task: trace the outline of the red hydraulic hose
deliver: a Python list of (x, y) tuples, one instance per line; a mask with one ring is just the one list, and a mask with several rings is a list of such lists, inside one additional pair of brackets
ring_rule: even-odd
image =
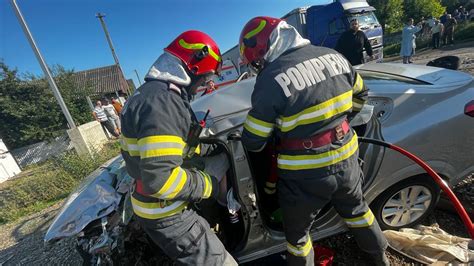
[(404, 155), (422, 167), (433, 179), (441, 188), (446, 194), (453, 204), (457, 212), (464, 224), (470, 235), (471, 239), (474, 239), (474, 225), (468, 214), (457, 197), (452, 191), (444, 180), (429, 166), (423, 161), (414, 155), (407, 151), (393, 144), (389, 143), (379, 140), (361, 137), (359, 137), (359, 142), (369, 143), (382, 146), (396, 151)]

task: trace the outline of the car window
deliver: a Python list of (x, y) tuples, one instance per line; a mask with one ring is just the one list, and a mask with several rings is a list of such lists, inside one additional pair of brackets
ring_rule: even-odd
[(341, 19), (336, 19), (329, 23), (329, 35), (333, 35), (340, 34), (344, 33), (345, 29), (343, 22)]
[(403, 76), (391, 74), (383, 72), (372, 71), (362, 70), (357, 70), (357, 71), (362, 77), (365, 81), (373, 80), (376, 81), (390, 81), (391, 83), (395, 82), (404, 83), (402, 84), (424, 85), (433, 85), (429, 83), (424, 81), (423, 81)]

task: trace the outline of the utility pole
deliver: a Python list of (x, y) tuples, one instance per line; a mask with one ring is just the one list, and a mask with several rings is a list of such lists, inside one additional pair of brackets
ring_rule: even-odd
[[(115, 63), (118, 67), (122, 76), (124, 81), (126, 81), (125, 76), (122, 69), (121, 68), (117, 55), (116, 55), (114, 47), (110, 36), (104, 20), (103, 18), (107, 15), (103, 13), (97, 13), (96, 16), (100, 21), (110, 48), (113, 56), (114, 58)], [(128, 92), (129, 90), (128, 84), (125, 82), (126, 83), (121, 85), (126, 87), (122, 88), (123, 90)]]
[(112, 43), (110, 36), (103, 18), (105, 17), (105, 14), (101, 13), (97, 13), (96, 16), (100, 21), (104, 31), (110, 48), (115, 61), (116, 62), (114, 63), (120, 67), (119, 61)]
[(136, 75), (140, 86), (142, 85), (141, 80), (136, 69), (134, 71)]
[(39, 49), (36, 44), (31, 33), (15, 0), (11, 0), (11, 3), (18, 19), (29, 42), (36, 56), (48, 82), (51, 89), (68, 123), (70, 129), (76, 128), (74, 121), (62, 97), (52, 76), (46, 63), (41, 54)]

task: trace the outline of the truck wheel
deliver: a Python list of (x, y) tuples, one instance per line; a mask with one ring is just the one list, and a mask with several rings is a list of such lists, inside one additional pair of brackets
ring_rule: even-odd
[(417, 224), (425, 218), (435, 207), (439, 199), (440, 193), (440, 189), (429, 176), (417, 176), (419, 177), (410, 178), (394, 185), (386, 190), (373, 201), (371, 208), (382, 230), (397, 230), (403, 227), (411, 227)]

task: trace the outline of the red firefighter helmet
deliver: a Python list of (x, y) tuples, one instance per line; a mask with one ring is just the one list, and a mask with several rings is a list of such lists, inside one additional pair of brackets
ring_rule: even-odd
[(251, 19), (244, 27), (242, 31), (240, 36), (239, 43), (240, 54), (242, 59), (244, 63), (248, 63), (253, 64), (257, 62), (261, 62), (264, 56), (267, 52), (269, 48), (269, 44), (270, 36), (272, 32), (278, 25), (282, 21), (281, 19), (263, 16), (259, 16)]
[(214, 40), (209, 36), (201, 31), (191, 30), (182, 33), (174, 40), (164, 50), (172, 54), (182, 60), (192, 74), (196, 75), (219, 74), (222, 63), (221, 54), (218, 46)]

